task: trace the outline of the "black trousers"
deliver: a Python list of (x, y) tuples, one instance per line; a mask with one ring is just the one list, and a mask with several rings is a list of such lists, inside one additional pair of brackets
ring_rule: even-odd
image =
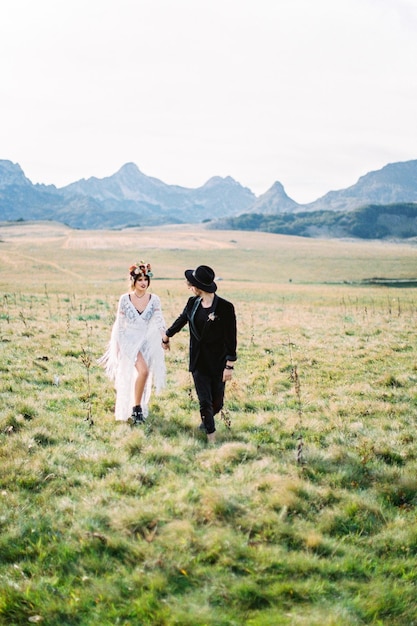
[(215, 432), (215, 425), (214, 416), (223, 408), (225, 388), (225, 384), (222, 380), (223, 372), (217, 375), (212, 375), (204, 374), (195, 370), (192, 374), (197, 395), (199, 402), (201, 418), (208, 434)]

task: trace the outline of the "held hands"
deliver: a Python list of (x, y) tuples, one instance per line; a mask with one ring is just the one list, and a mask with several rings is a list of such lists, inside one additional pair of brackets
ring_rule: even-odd
[(169, 352), (170, 348), (170, 339), (165, 334), (162, 338), (162, 346), (165, 351), (168, 350)]
[(226, 364), (226, 365), (223, 372), (223, 379), (222, 377), (223, 382), (226, 382), (232, 380), (233, 370), (233, 366), (228, 364)]

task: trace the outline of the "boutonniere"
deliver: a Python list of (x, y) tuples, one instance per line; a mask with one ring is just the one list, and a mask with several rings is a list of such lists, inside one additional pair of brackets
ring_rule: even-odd
[(206, 321), (216, 321), (214, 320), (218, 319), (218, 315), (217, 317), (214, 312), (211, 312), (208, 316), (208, 320)]

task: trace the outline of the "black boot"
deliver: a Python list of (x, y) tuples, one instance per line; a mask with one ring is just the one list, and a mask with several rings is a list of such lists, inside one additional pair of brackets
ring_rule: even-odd
[(132, 426), (137, 425), (144, 423), (145, 420), (143, 416), (142, 409), (140, 405), (137, 405), (133, 407), (132, 411), (132, 415), (128, 418), (127, 422)]

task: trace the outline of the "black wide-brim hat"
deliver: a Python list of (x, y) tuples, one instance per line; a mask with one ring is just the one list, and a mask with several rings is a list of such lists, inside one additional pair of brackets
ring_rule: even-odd
[(194, 270), (189, 269), (185, 271), (185, 276), (188, 282), (192, 285), (201, 290), (209, 293), (213, 293), (217, 290), (217, 286), (215, 282), (214, 283), (215, 274), (212, 268), (204, 265), (200, 265)]

